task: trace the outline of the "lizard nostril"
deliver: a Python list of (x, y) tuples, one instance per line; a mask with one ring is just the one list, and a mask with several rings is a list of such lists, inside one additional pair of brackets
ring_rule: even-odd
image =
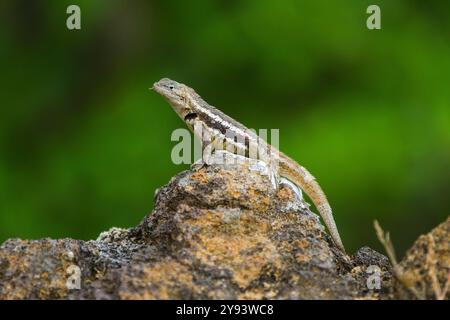
[(170, 90), (173, 90), (174, 88), (173, 84), (172, 86), (171, 84), (169, 87)]

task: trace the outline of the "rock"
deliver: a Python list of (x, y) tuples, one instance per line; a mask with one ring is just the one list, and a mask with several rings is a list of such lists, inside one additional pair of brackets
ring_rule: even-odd
[(396, 281), (395, 288), (396, 298), (405, 299), (436, 299), (440, 297), (442, 299), (450, 299), (450, 291), (448, 288), (445, 293), (444, 287), (450, 285), (450, 216), (447, 220), (438, 226), (426, 235), (420, 236), (415, 242), (411, 248), (407, 251), (406, 255), (399, 265), (400, 281)]
[(355, 254), (353, 258), (353, 264), (356, 266), (351, 270), (354, 277), (359, 279), (358, 283), (363, 284), (358, 288), (361, 293), (371, 294), (372, 298), (387, 299), (392, 297), (392, 285), (393, 279), (392, 268), (388, 258), (372, 249), (368, 247), (361, 247)]
[[(49, 239), (33, 240), (9, 239), (0, 248), (0, 299), (386, 299), (391, 297), (392, 279), (390, 265), (384, 256), (368, 248), (360, 249), (354, 258), (347, 257), (338, 250), (324, 230), (317, 215), (311, 212), (305, 202), (299, 199), (288, 186), (274, 187), (272, 179), (260, 163), (252, 161), (242, 161), (234, 165), (211, 165), (180, 173), (158, 191), (154, 210), (136, 227), (129, 229), (114, 228), (101, 234), (96, 241), (82, 241), (67, 239), (53, 240)], [(379, 265), (382, 289), (368, 289), (368, 268), (373, 265)]]

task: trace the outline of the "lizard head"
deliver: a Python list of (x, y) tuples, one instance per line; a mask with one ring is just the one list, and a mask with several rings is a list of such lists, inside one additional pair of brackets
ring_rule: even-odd
[(192, 89), (185, 85), (169, 79), (168, 78), (164, 78), (154, 84), (152, 88), (161, 95), (167, 100), (178, 115), (189, 125), (197, 116), (190, 103), (189, 97), (194, 93)]

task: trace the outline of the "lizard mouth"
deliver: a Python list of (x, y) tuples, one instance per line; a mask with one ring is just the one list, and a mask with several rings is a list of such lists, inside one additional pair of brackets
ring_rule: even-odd
[(163, 92), (162, 88), (157, 84), (159, 83), (155, 83), (150, 89), (156, 91), (158, 93), (162, 94)]

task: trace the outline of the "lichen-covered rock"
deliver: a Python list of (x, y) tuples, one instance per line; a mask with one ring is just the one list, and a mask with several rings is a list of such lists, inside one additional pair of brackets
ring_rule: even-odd
[(56, 240), (45, 239), (38, 241), (24, 241), (17, 239), (7, 240), (1, 247), (0, 252), (0, 298), (5, 299), (17, 299), (30, 298), (41, 299), (45, 298), (54, 299), (67, 296), (67, 285), (66, 287), (67, 276), (64, 271), (70, 267), (73, 254), (79, 254), (80, 248), (78, 241), (68, 239)]
[(401, 281), (396, 281), (395, 285), (396, 289), (396, 297), (403, 299), (413, 298), (424, 299), (450, 299), (450, 269), (450, 216), (447, 220), (438, 226), (426, 235), (422, 235), (416, 240), (414, 244), (407, 252), (405, 257), (399, 265), (398, 272)]
[[(368, 248), (361, 249), (353, 258), (345, 256), (336, 248), (316, 215), (309, 210), (306, 203), (299, 199), (288, 186), (275, 187), (272, 180), (258, 162), (242, 161), (234, 165), (211, 165), (184, 172), (175, 177), (157, 193), (155, 208), (137, 227), (126, 230), (115, 228), (101, 234), (96, 241), (80, 241), (68, 239), (31, 241), (16, 239), (6, 241), (0, 248), (0, 299), (275, 299), (382, 299), (390, 297), (392, 276), (389, 263), (384, 256)], [(367, 280), (370, 275), (366, 271), (372, 264), (380, 267), (381, 289), (368, 289)]]

